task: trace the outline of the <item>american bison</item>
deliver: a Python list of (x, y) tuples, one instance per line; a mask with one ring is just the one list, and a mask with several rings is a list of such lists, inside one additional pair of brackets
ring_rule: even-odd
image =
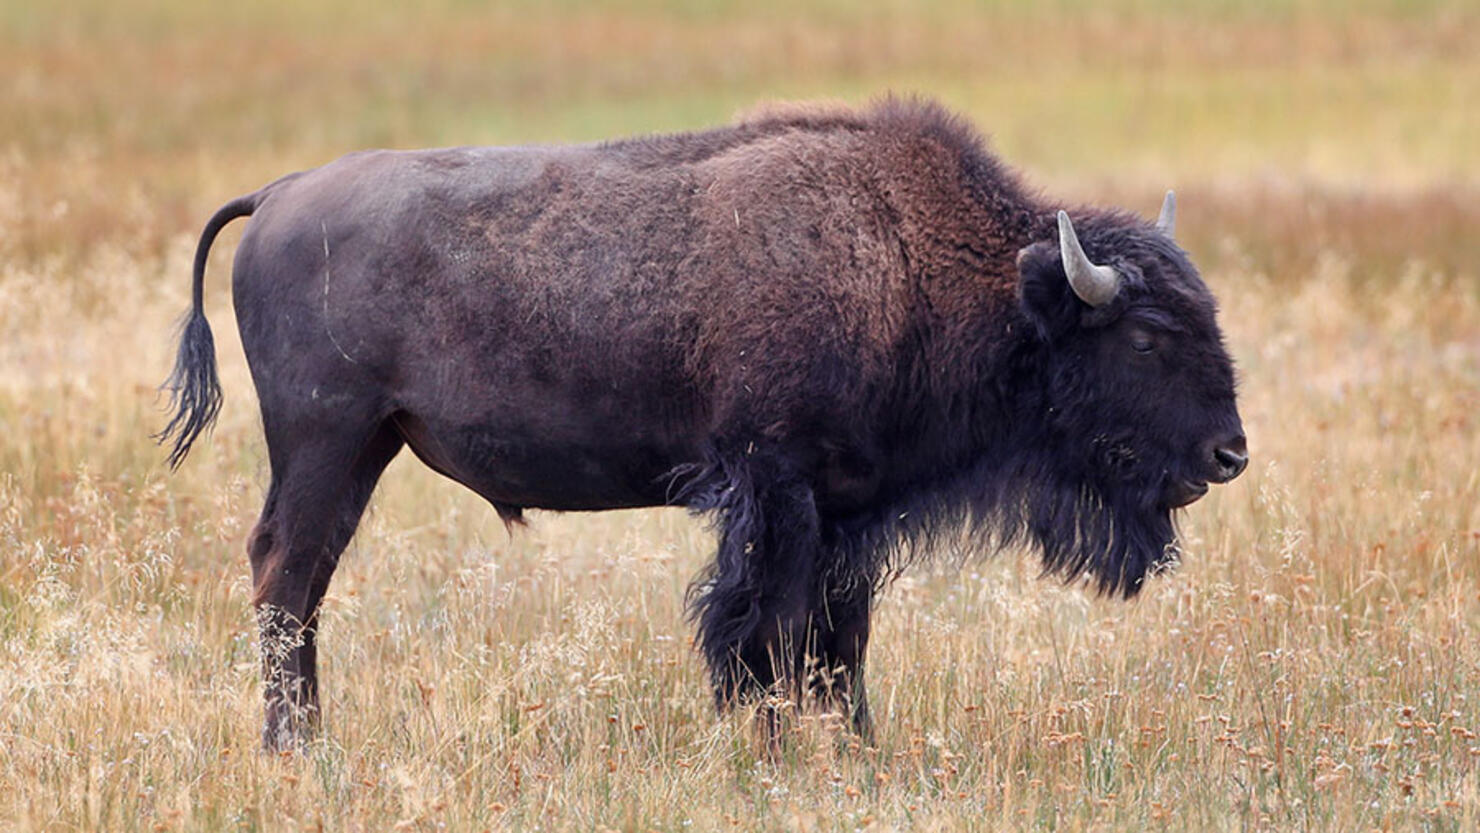
[(234, 257), (233, 301), (261, 412), (272, 472), (264, 507), (247, 543), (266, 660), (266, 745), (281, 748), (312, 732), (317, 720), (316, 612), (383, 468), (406, 445), (429, 467), (479, 493), (510, 524), (528, 507), (565, 511), (677, 505), (713, 515), (719, 546), (689, 600), (720, 706), (768, 692), (820, 697), (849, 711), (861, 732), (869, 728), (862, 675), (872, 601), (881, 584), (943, 530), (965, 530), (983, 551), (1023, 543), (1040, 552), (1045, 571), (1067, 579), (1087, 574), (1103, 593), (1129, 596), (1176, 555), (1173, 513), (1244, 470), (1248, 455), (1213, 297), (1174, 238), (1171, 194), (1156, 225), (1120, 211), (1060, 206), (1025, 188), (965, 122), (927, 101), (889, 98), (862, 109), (776, 108), (719, 130), (582, 145), (362, 152), (282, 179), (226, 204), (205, 225), (193, 267), (193, 298), (171, 379), (174, 416), (162, 433), (177, 466), (220, 407), (213, 341), (202, 307), (203, 270), (216, 233), (235, 217), (253, 216)]

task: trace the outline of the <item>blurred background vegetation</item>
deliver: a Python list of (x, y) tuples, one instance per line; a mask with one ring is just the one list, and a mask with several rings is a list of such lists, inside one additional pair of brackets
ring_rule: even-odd
[[(513, 2), (490, 4), (441, 0), (410, 5), (377, 0), (192, 4), (171, 0), (23, 2), (0, 7), (0, 146), (10, 203), (4, 254), (31, 258), (109, 239), (157, 250), (169, 236), (197, 226), (214, 205), (291, 169), (314, 166), (355, 148), (576, 141), (713, 126), (761, 100), (823, 97), (859, 101), (889, 90), (930, 94), (969, 115), (1030, 181), (1070, 198), (1132, 197), (1147, 212), (1164, 187), (1245, 193), (1240, 226), (1268, 216), (1258, 197), (1308, 191), (1339, 203), (1357, 194), (1443, 204), (1441, 216), (1403, 231), (1427, 235), (1453, 233), (1455, 200), (1471, 215), (1480, 163), (1480, 6), (1466, 0), (1189, 0), (1111, 0), (1105, 3), (943, 0), (881, 3), (639, 0), (631, 3)], [(1207, 234), (1217, 225), (1204, 200), (1185, 199), (1188, 234)]]

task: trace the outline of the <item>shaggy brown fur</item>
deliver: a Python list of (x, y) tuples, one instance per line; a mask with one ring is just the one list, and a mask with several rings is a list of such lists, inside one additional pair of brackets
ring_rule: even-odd
[(1172, 551), (1171, 509), (1188, 489), (1219, 477), (1209, 455), (1243, 442), (1211, 297), (1181, 250), (1150, 226), (1125, 214), (1073, 210), (1087, 252), (1119, 273), (1123, 288), (1112, 304), (1090, 309), (1067, 288), (1050, 205), (1027, 193), (964, 122), (929, 102), (889, 98), (865, 109), (794, 108), (765, 111), (721, 130), (572, 147), (481, 148), (361, 153), (282, 180), (227, 205), (206, 226), (195, 267), (195, 298), (172, 385), (179, 398), (171, 461), (178, 464), (219, 403), (210, 335), (200, 305), (205, 255), (218, 229), (236, 216), (254, 215), (237, 253), (233, 289), (242, 338), (260, 399), (273, 472), (265, 507), (249, 543), (266, 645), (287, 639), (291, 648), (268, 659), (268, 745), (284, 744), (311, 726), (317, 712), (314, 617), (335, 565), (384, 466), (406, 444), (429, 466), (480, 493), (509, 521), (529, 507), (576, 511), (674, 504), (714, 513), (720, 541), (714, 564), (696, 585), (693, 602), (720, 703), (780, 684), (843, 698), (867, 728), (860, 676), (873, 590), (935, 530), (970, 524), (985, 550), (1020, 539), (1039, 547), (1051, 572), (1094, 575), (1103, 589), (1131, 593)]

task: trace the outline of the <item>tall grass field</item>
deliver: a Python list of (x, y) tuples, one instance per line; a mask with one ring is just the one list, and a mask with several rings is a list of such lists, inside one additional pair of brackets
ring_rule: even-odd
[[(1480, 10), (1464, 0), (1196, 0), (852, 2), (460, 2), (193, 3), (182, 0), (11, 0), (0, 5), (0, 830), (80, 831), (886, 830), (1469, 831), (1480, 827)], [(835, 714), (796, 714), (778, 754), (770, 754), (749, 712), (716, 715), (682, 598), (714, 547), (704, 521), (675, 509), (585, 515), (538, 513), (511, 536), (485, 503), (402, 454), (389, 471), (326, 599), (320, 643), (325, 731), (296, 755), (259, 752), (262, 689), (244, 542), (267, 483), (265, 448), (229, 301), (230, 254), (243, 223), (218, 242), (205, 287), (227, 397), (219, 425), (174, 475), (150, 437), (166, 420), (156, 388), (168, 372), (198, 229), (219, 204), (281, 175), (360, 148), (576, 141), (713, 126), (762, 101), (821, 97), (860, 103), (886, 91), (926, 93), (970, 117), (1029, 182), (1060, 199), (1120, 205), (1152, 217), (1166, 188), (1179, 191), (1178, 235), (1220, 300), (1253, 461), (1248, 472), (1183, 513), (1184, 563), (1127, 604), (1041, 578), (1027, 552), (962, 563), (950, 550), (905, 574), (881, 596), (868, 672), (878, 736), (862, 741)]]

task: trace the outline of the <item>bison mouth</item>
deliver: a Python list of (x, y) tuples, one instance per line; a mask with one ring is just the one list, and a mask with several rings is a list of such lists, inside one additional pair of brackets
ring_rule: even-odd
[(1166, 486), (1162, 498), (1165, 505), (1168, 509), (1178, 509), (1190, 505), (1205, 495), (1209, 489), (1208, 483), (1204, 481), (1174, 480)]

